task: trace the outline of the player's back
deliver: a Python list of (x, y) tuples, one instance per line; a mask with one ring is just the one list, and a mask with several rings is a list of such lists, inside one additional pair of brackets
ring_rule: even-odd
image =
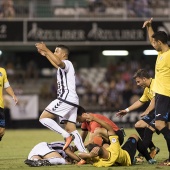
[[(106, 122), (107, 123), (111, 126), (112, 126), (112, 127), (114, 130), (115, 131), (119, 130), (119, 127), (111, 120), (107, 117), (103, 115), (99, 114), (93, 114), (93, 116), (98, 118)], [(100, 125), (99, 125), (100, 127), (102, 126)]]

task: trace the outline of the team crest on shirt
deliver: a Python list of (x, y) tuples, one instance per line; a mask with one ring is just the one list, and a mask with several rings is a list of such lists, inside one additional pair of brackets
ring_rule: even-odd
[(2, 76), (2, 73), (0, 71), (0, 76)]
[(163, 58), (163, 56), (160, 56), (160, 60), (164, 59)]
[(112, 138), (112, 142), (111, 140), (112, 143), (116, 143), (116, 138)]

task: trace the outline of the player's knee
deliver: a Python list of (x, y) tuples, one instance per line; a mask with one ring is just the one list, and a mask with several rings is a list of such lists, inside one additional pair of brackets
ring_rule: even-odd
[(159, 130), (159, 131), (163, 129), (166, 125), (165, 126), (165, 122), (161, 121), (155, 121), (155, 128)]
[(137, 142), (139, 138), (136, 134), (132, 134), (132, 135), (129, 136), (136, 139)]
[(136, 122), (135, 127), (136, 128), (143, 128), (147, 127), (147, 124), (144, 122), (140, 120), (141, 121)]

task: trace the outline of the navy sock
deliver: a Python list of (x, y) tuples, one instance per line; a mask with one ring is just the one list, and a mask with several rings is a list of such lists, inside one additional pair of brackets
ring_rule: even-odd
[(148, 128), (147, 129), (146, 127), (144, 136), (143, 140), (143, 144), (144, 144), (147, 149), (152, 141), (153, 131)]
[(143, 143), (139, 137), (139, 139), (137, 143), (137, 150), (144, 156), (147, 161), (151, 159), (151, 158), (147, 150), (147, 149)]
[(160, 133), (162, 133), (166, 141), (169, 153), (169, 161), (170, 159), (170, 130), (166, 127), (164, 127), (161, 131), (160, 129)]

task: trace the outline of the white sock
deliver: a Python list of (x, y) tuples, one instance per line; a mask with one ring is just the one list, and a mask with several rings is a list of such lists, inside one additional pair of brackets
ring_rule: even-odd
[(43, 118), (39, 120), (42, 124), (53, 131), (54, 131), (62, 135), (64, 139), (65, 138), (66, 138), (70, 136), (71, 135), (67, 132), (56, 123), (53, 119), (47, 118)]
[(53, 158), (46, 159), (53, 165), (66, 164), (67, 164), (64, 158), (60, 158), (55, 157)]
[(80, 152), (86, 152), (87, 154), (87, 152), (84, 145), (81, 137), (78, 131), (76, 130), (70, 133), (73, 134), (75, 138), (74, 141), (74, 143)]

